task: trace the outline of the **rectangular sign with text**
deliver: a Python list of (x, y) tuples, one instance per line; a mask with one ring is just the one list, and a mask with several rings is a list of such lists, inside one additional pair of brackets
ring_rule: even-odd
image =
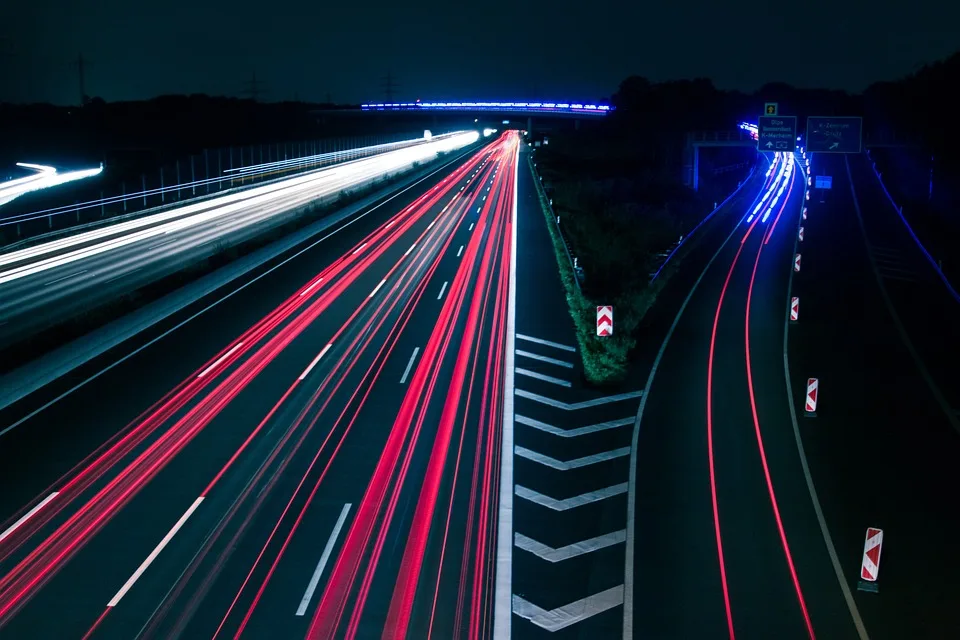
[(796, 131), (797, 125), (796, 116), (760, 116), (758, 122), (758, 151), (771, 151), (792, 152), (796, 146)]
[(820, 153), (860, 153), (862, 146), (862, 117), (834, 116), (827, 117), (815, 116), (810, 116), (807, 120), (807, 131), (805, 143), (807, 152)]

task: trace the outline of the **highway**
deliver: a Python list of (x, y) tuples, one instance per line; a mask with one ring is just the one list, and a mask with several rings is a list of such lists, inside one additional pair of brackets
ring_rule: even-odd
[(631, 624), (635, 637), (733, 637), (750, 638), (857, 637), (820, 530), (798, 452), (784, 372), (783, 339), (788, 286), (797, 226), (804, 200), (806, 174), (792, 156), (777, 156), (753, 203), (741, 211), (728, 237), (691, 291), (658, 360), (641, 407), (636, 459), (635, 586)]
[(34, 191), (51, 188), (66, 183), (99, 175), (103, 170), (102, 166), (94, 169), (88, 169), (61, 173), (54, 167), (20, 162), (17, 166), (34, 172), (33, 174), (23, 177), (0, 182), (0, 206), (4, 205), (25, 194)]
[(345, 189), (365, 186), (384, 176), (408, 169), (415, 163), (435, 159), (438, 153), (462, 148), (478, 140), (476, 131), (438, 136), (428, 142), (310, 172), (300, 176), (98, 228), (0, 254), (0, 348), (7, 347), (80, 312), (87, 311), (246, 240), (291, 219), (306, 205), (330, 201)]
[[(0, 503), (0, 637), (150, 638), (155, 637), (489, 637), (492, 623), (504, 361), (519, 137), (503, 133), (406, 206), (298, 255), (253, 284), (11, 430), (0, 443), (3, 494)], [(0, 413), (0, 424), (14, 423), (43, 398), (23, 402)], [(88, 375), (117, 355), (109, 354), (75, 376)]]

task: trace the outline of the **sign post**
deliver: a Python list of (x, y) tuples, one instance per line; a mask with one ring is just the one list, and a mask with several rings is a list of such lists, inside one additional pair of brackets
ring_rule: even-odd
[(796, 135), (797, 125), (796, 116), (763, 116), (758, 117), (758, 151), (769, 151), (792, 152), (796, 147)]
[(858, 116), (811, 116), (807, 118), (806, 151), (816, 153), (860, 153), (862, 149), (862, 118)]

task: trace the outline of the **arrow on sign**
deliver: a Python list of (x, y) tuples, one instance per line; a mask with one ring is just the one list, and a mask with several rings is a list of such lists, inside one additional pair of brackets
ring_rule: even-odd
[(773, 143), (774, 142), (767, 142), (765, 146), (769, 149), (770, 149), (774, 146)]
[(835, 142), (831, 144), (829, 148), (831, 150), (838, 148), (840, 143), (839, 142)]

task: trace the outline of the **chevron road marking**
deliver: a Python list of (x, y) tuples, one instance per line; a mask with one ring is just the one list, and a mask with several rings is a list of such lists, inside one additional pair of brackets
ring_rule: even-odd
[(643, 395), (643, 390), (639, 391), (620, 394), (574, 403), (566, 403), (555, 399), (518, 389), (515, 389), (515, 395), (547, 405), (566, 410), (575, 410), (592, 407), (625, 400), (639, 398)]
[(575, 347), (570, 346), (554, 342), (517, 333), (515, 336), (518, 339), (543, 345), (574, 353), (576, 353)]
[(514, 488), (517, 496), (525, 499), (555, 511), (564, 511), (626, 493), (628, 487), (627, 483), (621, 483), (612, 486), (559, 500), (542, 494), (534, 490), (518, 485)]
[(517, 595), (513, 595), (513, 612), (517, 615), (548, 631), (554, 632), (572, 625), (597, 614), (623, 604), (624, 586), (620, 585), (549, 611), (543, 609), (531, 603)]
[(625, 542), (626, 536), (626, 530), (624, 529), (567, 545), (556, 549), (519, 533), (515, 533), (515, 546), (531, 553), (551, 563), (555, 563)]
[(558, 470), (565, 471), (583, 467), (630, 455), (630, 446), (579, 458), (567, 461), (561, 461), (519, 446), (515, 447), (515, 455), (550, 467)]
[(634, 424), (635, 418), (630, 417), (617, 420), (599, 423), (569, 430), (560, 428), (519, 414), (515, 414), (515, 422), (556, 436), (569, 438), (589, 434), (620, 427), (628, 426)]
[(515, 355), (529, 358), (567, 368), (572, 368), (574, 367), (573, 363), (521, 350), (515, 350)]
[(570, 382), (565, 380), (543, 374), (533, 371), (517, 367), (515, 367), (515, 373), (521, 375), (536, 379), (553, 384), (569, 388), (572, 386)]

